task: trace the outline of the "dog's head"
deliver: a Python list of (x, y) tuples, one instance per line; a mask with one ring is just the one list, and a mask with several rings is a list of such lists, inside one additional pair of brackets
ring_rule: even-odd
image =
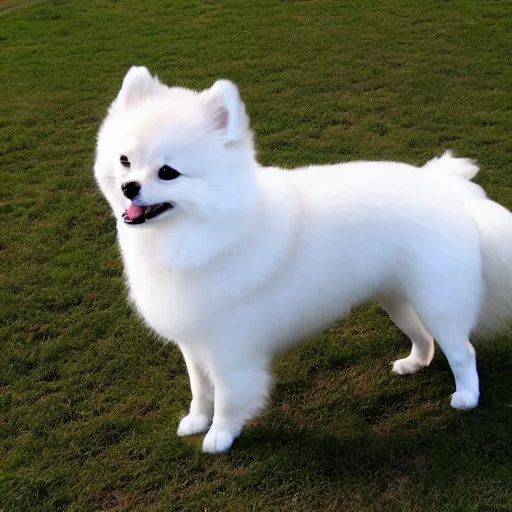
[(132, 67), (125, 76), (120, 92), (112, 105), (99, 133), (95, 174), (101, 189), (113, 208), (114, 214), (136, 230), (138, 225), (175, 220), (180, 216), (198, 221), (236, 209), (254, 165), (254, 148), (248, 118), (236, 87), (231, 81), (219, 80), (209, 89), (199, 92), (177, 87), (171, 88), (164, 85), (144, 67)]
[(219, 80), (209, 89), (199, 92), (177, 87), (166, 87), (144, 67), (132, 67), (125, 76), (120, 92), (112, 104), (99, 132), (95, 168), (95, 176), (123, 231), (130, 230), (129, 237), (135, 233), (147, 233), (164, 230), (169, 264), (189, 265), (206, 261), (232, 244), (245, 232), (248, 220), (253, 218), (257, 199), (254, 148), (248, 117), (235, 84), (225, 80)]

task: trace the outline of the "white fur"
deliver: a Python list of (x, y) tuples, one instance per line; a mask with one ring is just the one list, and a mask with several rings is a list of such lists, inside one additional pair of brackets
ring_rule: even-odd
[[(179, 423), (179, 436), (207, 431), (203, 451), (214, 452), (228, 450), (246, 422), (263, 407), (271, 384), (269, 365), (275, 353), (326, 327), (349, 312), (354, 305), (371, 300), (378, 301), (412, 342), (412, 354), (392, 365), (396, 374), (412, 373), (431, 363), (435, 338), (447, 356), (455, 377), (456, 390), (452, 397), (452, 406), (463, 409), (477, 406), (479, 389), (474, 350), (468, 338), (479, 322), (512, 317), (512, 214), (487, 198), (481, 188), (467, 180), (479, 170), (471, 160), (454, 158), (448, 153), (420, 168), (393, 162), (363, 162), (311, 167), (290, 171), (261, 167), (256, 161), (247, 115), (234, 84), (220, 80), (210, 89), (200, 93), (162, 85), (144, 68), (131, 68), (99, 132), (95, 176), (118, 221), (118, 237), (132, 300), (145, 321), (161, 336), (178, 344), (187, 364), (193, 397), (189, 414)], [(129, 226), (119, 218), (129, 203), (122, 195), (121, 183), (136, 180), (142, 185), (138, 205), (171, 202), (175, 207), (143, 225)], [(172, 181), (161, 181), (156, 174), (164, 163), (180, 171), (183, 175)], [(121, 154), (129, 156), (131, 169), (124, 169), (118, 161)]]

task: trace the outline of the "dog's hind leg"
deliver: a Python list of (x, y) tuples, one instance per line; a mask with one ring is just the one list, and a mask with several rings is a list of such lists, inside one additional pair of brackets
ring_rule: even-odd
[(470, 409), (478, 406), (479, 396), (479, 380), (476, 365), (476, 358), (475, 351), (467, 336), (455, 336), (451, 333), (447, 335), (439, 335), (438, 342), (440, 346), (447, 358), (455, 378), (456, 392), (452, 394), (451, 402), (451, 406), (457, 409)]
[(426, 329), (411, 304), (405, 300), (400, 298), (387, 295), (379, 297), (378, 301), (381, 306), (389, 315), (391, 319), (404, 334), (409, 337), (412, 343), (412, 349), (410, 355), (405, 358), (397, 360), (393, 363), (393, 371), (398, 374), (409, 374), (414, 373), (420, 369), (429, 365), (434, 355), (434, 339)]
[(446, 356), (455, 379), (456, 390), (451, 399), (451, 406), (457, 409), (469, 409), (477, 406), (479, 398), (479, 380), (477, 372), (475, 351), (469, 340), (469, 336), (477, 320), (481, 303), (482, 290), (481, 277), (477, 271), (473, 272), (470, 263), (466, 262), (465, 266), (460, 269), (454, 268), (450, 275), (450, 279), (439, 276), (437, 282), (431, 278), (429, 282), (430, 286), (419, 286), (412, 292), (416, 294), (416, 299), (413, 303), (415, 308), (425, 327), (433, 336)]

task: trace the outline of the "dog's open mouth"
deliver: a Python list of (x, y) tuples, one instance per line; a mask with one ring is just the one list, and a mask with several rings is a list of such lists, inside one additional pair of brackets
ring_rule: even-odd
[(161, 214), (166, 211), (173, 208), (173, 205), (169, 203), (162, 203), (144, 206), (139, 206), (131, 203), (122, 215), (123, 221), (127, 224), (141, 224), (160, 215)]

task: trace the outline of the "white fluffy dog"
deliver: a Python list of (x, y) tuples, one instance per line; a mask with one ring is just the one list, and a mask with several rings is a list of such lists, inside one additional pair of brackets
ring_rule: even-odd
[(461, 410), (476, 407), (480, 395), (474, 350), (467, 337), (478, 327), (503, 326), (512, 315), (512, 213), (486, 197), (482, 189), (469, 181), (479, 169), (472, 161), (446, 154), (419, 168), (395, 162), (361, 162), (304, 168), (293, 171), (261, 167), (256, 160), (249, 120), (235, 84), (221, 80), (203, 92), (164, 86), (143, 67), (130, 68), (99, 132), (95, 176), (117, 219), (117, 233), (132, 301), (146, 322), (160, 335), (177, 343), (185, 358), (193, 397), (188, 415), (182, 419), (177, 432), (182, 437), (207, 431), (202, 450), (213, 453), (228, 450), (246, 422), (264, 406), (271, 382), (268, 368), (275, 353), (327, 327), (364, 301), (377, 301), (412, 342), (411, 355), (394, 363), (393, 370), (401, 374), (413, 373), (432, 362), (435, 338), (446, 355), (456, 381), (450, 405)]

